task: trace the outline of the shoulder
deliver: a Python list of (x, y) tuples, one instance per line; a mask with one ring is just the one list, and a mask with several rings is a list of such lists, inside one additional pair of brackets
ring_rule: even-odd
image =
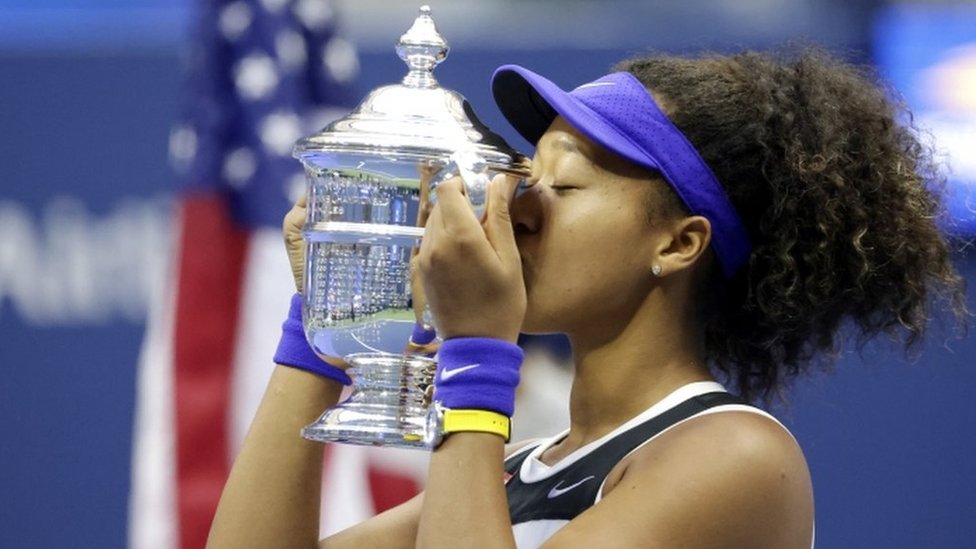
[(770, 416), (757, 410), (751, 410), (744, 406), (733, 406), (712, 409), (675, 425), (635, 453), (638, 463), (643, 455), (662, 457), (687, 453), (698, 453), (707, 447), (711, 456), (710, 463), (731, 465), (758, 465), (757, 461), (772, 465), (789, 466), (806, 468), (806, 463), (798, 443), (785, 427)]
[(807, 498), (812, 492), (807, 464), (799, 445), (790, 433), (776, 421), (763, 414), (732, 408), (698, 415), (671, 428), (633, 454), (625, 465), (623, 476), (632, 475), (687, 474), (706, 480), (717, 490), (743, 491), (739, 498), (753, 497), (768, 501), (772, 495), (778, 494), (787, 499)]
[(812, 534), (813, 512), (812, 488), (805, 459), (795, 440), (781, 425), (766, 416), (746, 411), (721, 411), (696, 416), (666, 431), (625, 459), (608, 479), (601, 501), (579, 517), (567, 529), (567, 534), (585, 535), (590, 530), (612, 538), (618, 547), (643, 546), (650, 540), (661, 546), (770, 547), (782, 548), (809, 547)]
[[(809, 470), (801, 449), (791, 434), (772, 418), (750, 411), (732, 409), (703, 414), (676, 425), (633, 454), (626, 465), (617, 485), (639, 484), (643, 486), (668, 487), (677, 497), (696, 500), (694, 518), (706, 519), (709, 515), (720, 523), (726, 522), (723, 535), (742, 535), (751, 540), (753, 527), (761, 530), (781, 541), (793, 533), (809, 531), (813, 521), (813, 497)], [(781, 547), (794, 546), (782, 542)]]

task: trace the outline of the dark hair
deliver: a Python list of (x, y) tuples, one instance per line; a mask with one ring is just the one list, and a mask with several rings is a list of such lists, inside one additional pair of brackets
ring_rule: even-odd
[(828, 365), (838, 349), (838, 329), (848, 323), (858, 329), (861, 343), (882, 332), (898, 336), (908, 349), (921, 339), (934, 298), (949, 299), (958, 320), (966, 316), (962, 283), (950, 261), (950, 247), (936, 226), (942, 178), (930, 155), (910, 127), (897, 123), (904, 109), (892, 101), (864, 69), (851, 66), (815, 49), (796, 53), (771, 54), (748, 52), (730, 56), (710, 55), (693, 59), (671, 56), (645, 57), (622, 62), (614, 69), (632, 72), (660, 102), (675, 125), (686, 135), (722, 183), (749, 230), (754, 247), (749, 264), (723, 286), (723, 298), (713, 305), (705, 324), (708, 359), (746, 398), (773, 398), (788, 379), (817, 365)]

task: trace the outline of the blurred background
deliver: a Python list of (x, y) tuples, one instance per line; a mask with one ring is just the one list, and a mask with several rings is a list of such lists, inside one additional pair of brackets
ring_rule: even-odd
[[(400, 80), (405, 69), (391, 47), (415, 18), (419, 3), (385, 0), (277, 0), (209, 2), (186, 0), (2, 0), (0, 12), (0, 547), (200, 548), (217, 494), (267, 375), (291, 283), (277, 227), (301, 181), (289, 144), (353, 106), (370, 88)], [(431, 3), (437, 26), (454, 49), (436, 73), (442, 84), (466, 95), (483, 121), (527, 153), (531, 148), (504, 124), (487, 91), (492, 68), (518, 62), (571, 87), (605, 73), (614, 61), (652, 49), (673, 52), (776, 47), (792, 41), (820, 44), (856, 62), (872, 64), (909, 104), (949, 167), (953, 233), (964, 238), (976, 235), (976, 9), (971, 2), (885, 2), (878, 0), (688, 0), (677, 2), (534, 0), (455, 0)], [(976, 540), (976, 406), (976, 335), (954, 338), (951, 330), (933, 333), (916, 359), (907, 360), (882, 343), (845, 354), (833, 374), (799, 382), (780, 414), (806, 450), (815, 485), (818, 546), (832, 548), (963, 548)], [(395, 503), (419, 487), (423, 456), (329, 450), (326, 480), (342, 501), (326, 503), (325, 530), (335, 529)], [(522, 396), (523, 436), (557, 430), (565, 422), (566, 356), (558, 344), (536, 348)], [(954, 259), (965, 278), (976, 281), (976, 258), (961, 252)]]

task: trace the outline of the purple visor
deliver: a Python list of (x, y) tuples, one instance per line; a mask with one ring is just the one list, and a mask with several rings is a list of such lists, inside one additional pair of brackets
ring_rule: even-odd
[(713, 226), (712, 246), (726, 278), (731, 277), (747, 262), (751, 252), (751, 243), (742, 221), (718, 180), (684, 135), (669, 120), (640, 81), (630, 73), (621, 72), (610, 74), (566, 92), (548, 79), (517, 65), (504, 65), (496, 70), (492, 78), (492, 91), (496, 102), (504, 116), (523, 137), (535, 145), (558, 114), (591, 140), (632, 162), (660, 173), (692, 213), (707, 218)]

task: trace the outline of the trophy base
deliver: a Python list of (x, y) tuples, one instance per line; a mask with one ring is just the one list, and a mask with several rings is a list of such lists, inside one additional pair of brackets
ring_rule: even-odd
[(314, 423), (303, 428), (301, 434), (305, 439), (321, 442), (334, 442), (358, 445), (392, 447), (427, 449), (424, 441), (426, 410), (418, 410), (410, 417), (393, 417), (389, 415), (390, 410), (385, 408), (373, 409), (353, 404), (342, 404), (327, 411)]
[(305, 427), (301, 433), (304, 438), (314, 441), (373, 446), (428, 449), (425, 439), (428, 406), (427, 393), (431, 386), (436, 365), (435, 361), (426, 357), (372, 353), (363, 353), (345, 357), (352, 367), (347, 371), (353, 381), (353, 391), (349, 399), (326, 411), (313, 423)]

